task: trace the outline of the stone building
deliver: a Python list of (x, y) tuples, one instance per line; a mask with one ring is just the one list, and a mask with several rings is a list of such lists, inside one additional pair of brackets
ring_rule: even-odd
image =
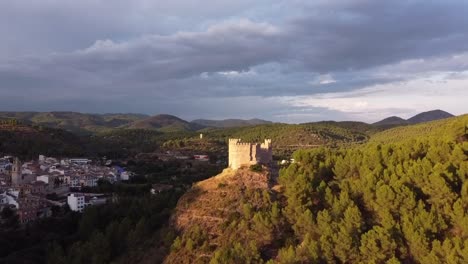
[(11, 183), (12, 185), (16, 186), (22, 183), (22, 169), (20, 160), (17, 158), (15, 158), (13, 164), (11, 172)]
[(30, 183), (36, 179), (36, 175), (30, 173), (28, 174), (23, 173), (22, 165), (19, 159), (15, 157), (13, 164), (11, 174), (11, 185), (16, 187), (23, 184)]
[(229, 167), (233, 169), (237, 169), (243, 166), (248, 166), (256, 164), (270, 164), (272, 160), (272, 145), (270, 139), (265, 139), (264, 143), (254, 143), (242, 142), (241, 139), (229, 139)]

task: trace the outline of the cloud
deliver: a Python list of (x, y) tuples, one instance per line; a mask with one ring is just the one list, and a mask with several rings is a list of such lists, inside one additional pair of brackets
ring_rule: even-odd
[[(461, 1), (430, 2), (424, 1), (259, 1), (254, 4), (249, 1), (130, 1), (85, 1), (30, 0), (0, 2), (0, 34), (6, 38), (0, 45), (0, 102), (6, 110), (35, 110), (40, 109), (109, 112), (175, 113), (187, 118), (198, 112), (200, 117), (247, 116), (247, 109), (259, 117), (285, 120), (316, 119), (321, 114), (331, 118), (372, 120), (388, 114), (409, 114), (432, 106), (459, 113), (466, 112), (467, 108), (453, 94), (465, 94), (460, 88), (468, 82), (463, 73), (468, 70), (468, 32), (468, 3)], [(31, 99), (17, 99), (27, 94)], [(428, 103), (418, 105), (423, 98)], [(410, 103), (416, 99), (416, 106)]]
[[(375, 85), (357, 90), (347, 92), (327, 94), (319, 94), (312, 96), (293, 97), (290, 101), (291, 105), (298, 107), (307, 109), (309, 107), (315, 108), (322, 107), (330, 110), (342, 112), (347, 116), (346, 119), (355, 120), (362, 120), (370, 122), (374, 122), (392, 115), (399, 115), (404, 118), (408, 118), (415, 114), (425, 111), (436, 109), (443, 109), (454, 114), (466, 114), (465, 101), (468, 96), (468, 70), (453, 78), (447, 73), (426, 77), (414, 79), (409, 81)], [(439, 81), (443, 81), (442, 85)]]
[(329, 74), (321, 74), (323, 75), (318, 75), (314, 80), (309, 82), (309, 84), (313, 85), (320, 84), (318, 85), (323, 85), (332, 84), (338, 82)]

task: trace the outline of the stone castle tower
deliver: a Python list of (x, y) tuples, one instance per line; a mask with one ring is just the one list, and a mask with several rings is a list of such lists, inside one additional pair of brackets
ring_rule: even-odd
[(14, 186), (18, 185), (22, 183), (22, 172), (21, 163), (19, 159), (17, 158), (15, 158), (13, 162), (11, 173), (11, 182)]
[(241, 142), (241, 139), (229, 139), (229, 167), (233, 169), (237, 169), (243, 166), (248, 166), (256, 164), (269, 164), (272, 160), (272, 148), (271, 139), (265, 139), (264, 143), (253, 143)]

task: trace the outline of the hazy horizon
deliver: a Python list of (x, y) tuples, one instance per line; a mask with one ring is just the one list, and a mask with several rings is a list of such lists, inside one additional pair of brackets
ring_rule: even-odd
[(277, 122), (296, 123), (326, 120), (353, 120), (371, 123), (390, 116), (408, 118), (421, 112), (438, 109), (457, 115), (468, 113), (468, 45), (468, 2), (459, 0), (439, 2), (415, 1), (312, 1), (234, 1), (145, 1), (97, 1), (22, 0), (0, 2), (0, 111), (65, 111), (103, 113), (127, 112), (149, 114), (168, 113), (187, 120), (198, 119), (258, 118)]
[[(340, 120), (334, 119), (322, 119), (299, 122), (278, 121), (256, 117), (238, 117), (214, 118), (209, 118), (199, 117), (191, 119), (187, 119), (170, 113), (156, 113), (152, 114), (125, 112), (104, 112), (100, 113), (92, 112), (63, 111), (1, 111), (0, 108), (0, 112), (6, 112), (16, 113), (21, 112), (25, 113), (30, 112), (35, 112), (39, 113), (46, 112), (66, 112), (83, 114), (96, 115), (120, 115), (142, 115), (150, 117), (160, 115), (169, 115), (177, 117), (189, 122), (192, 122), (198, 120), (202, 120), (221, 121), (233, 119), (242, 120), (250, 120), (257, 119), (265, 121), (270, 121), (276, 123), (280, 123), (295, 124), (313, 122), (317, 122), (334, 121), (334, 122), (351, 121), (362, 122), (371, 124), (382, 120), (387, 118), (394, 117), (394, 116), (388, 116), (378, 120), (372, 121), (367, 121), (355, 119)], [(446, 111), (442, 109), (433, 109), (431, 110), (425, 111), (418, 113), (414, 115), (403, 116), (397, 116), (404, 119), (408, 119), (416, 115), (427, 112), (432, 111), (442, 111), (446, 112), (455, 116), (460, 116)], [(467, 114), (468, 113), (463, 113), (459, 115)]]

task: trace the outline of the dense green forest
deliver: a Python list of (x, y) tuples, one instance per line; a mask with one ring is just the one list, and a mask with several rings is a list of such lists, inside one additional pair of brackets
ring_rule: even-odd
[(174, 242), (167, 263), (420, 263), (468, 263), (468, 137), (465, 133), (468, 115), (413, 127), (398, 128), (378, 134), (366, 145), (343, 148), (320, 148), (297, 151), (294, 155), (296, 162), (281, 170), (278, 181), (281, 187), (279, 192), (254, 189), (246, 190), (244, 198), (239, 201), (239, 206), (219, 226), (222, 239), (211, 245), (212, 239), (205, 229), (195, 225), (183, 231)]
[[(125, 258), (143, 249), (153, 240), (162, 241), (160, 230), (165, 226), (172, 209), (182, 193), (181, 191), (161, 193), (155, 196), (149, 195), (149, 188), (144, 192), (131, 191), (128, 187), (122, 190), (117, 201), (100, 206), (87, 207), (83, 215), (66, 210), (54, 208), (54, 217), (42, 219), (23, 228), (19, 227), (14, 220), (8, 220), (9, 214), (4, 211), (0, 223), (0, 263), (107, 263), (120, 258)], [(169, 245), (171, 240), (170, 233), (164, 232), (163, 235), (169, 235)]]
[(87, 152), (84, 146), (87, 142), (86, 138), (83, 138), (69, 132), (59, 129), (50, 128), (41, 126), (31, 126), (19, 124), (12, 125), (0, 125), (0, 155), (14, 155), (25, 159), (29, 159), (40, 154), (51, 156), (82, 156)]

